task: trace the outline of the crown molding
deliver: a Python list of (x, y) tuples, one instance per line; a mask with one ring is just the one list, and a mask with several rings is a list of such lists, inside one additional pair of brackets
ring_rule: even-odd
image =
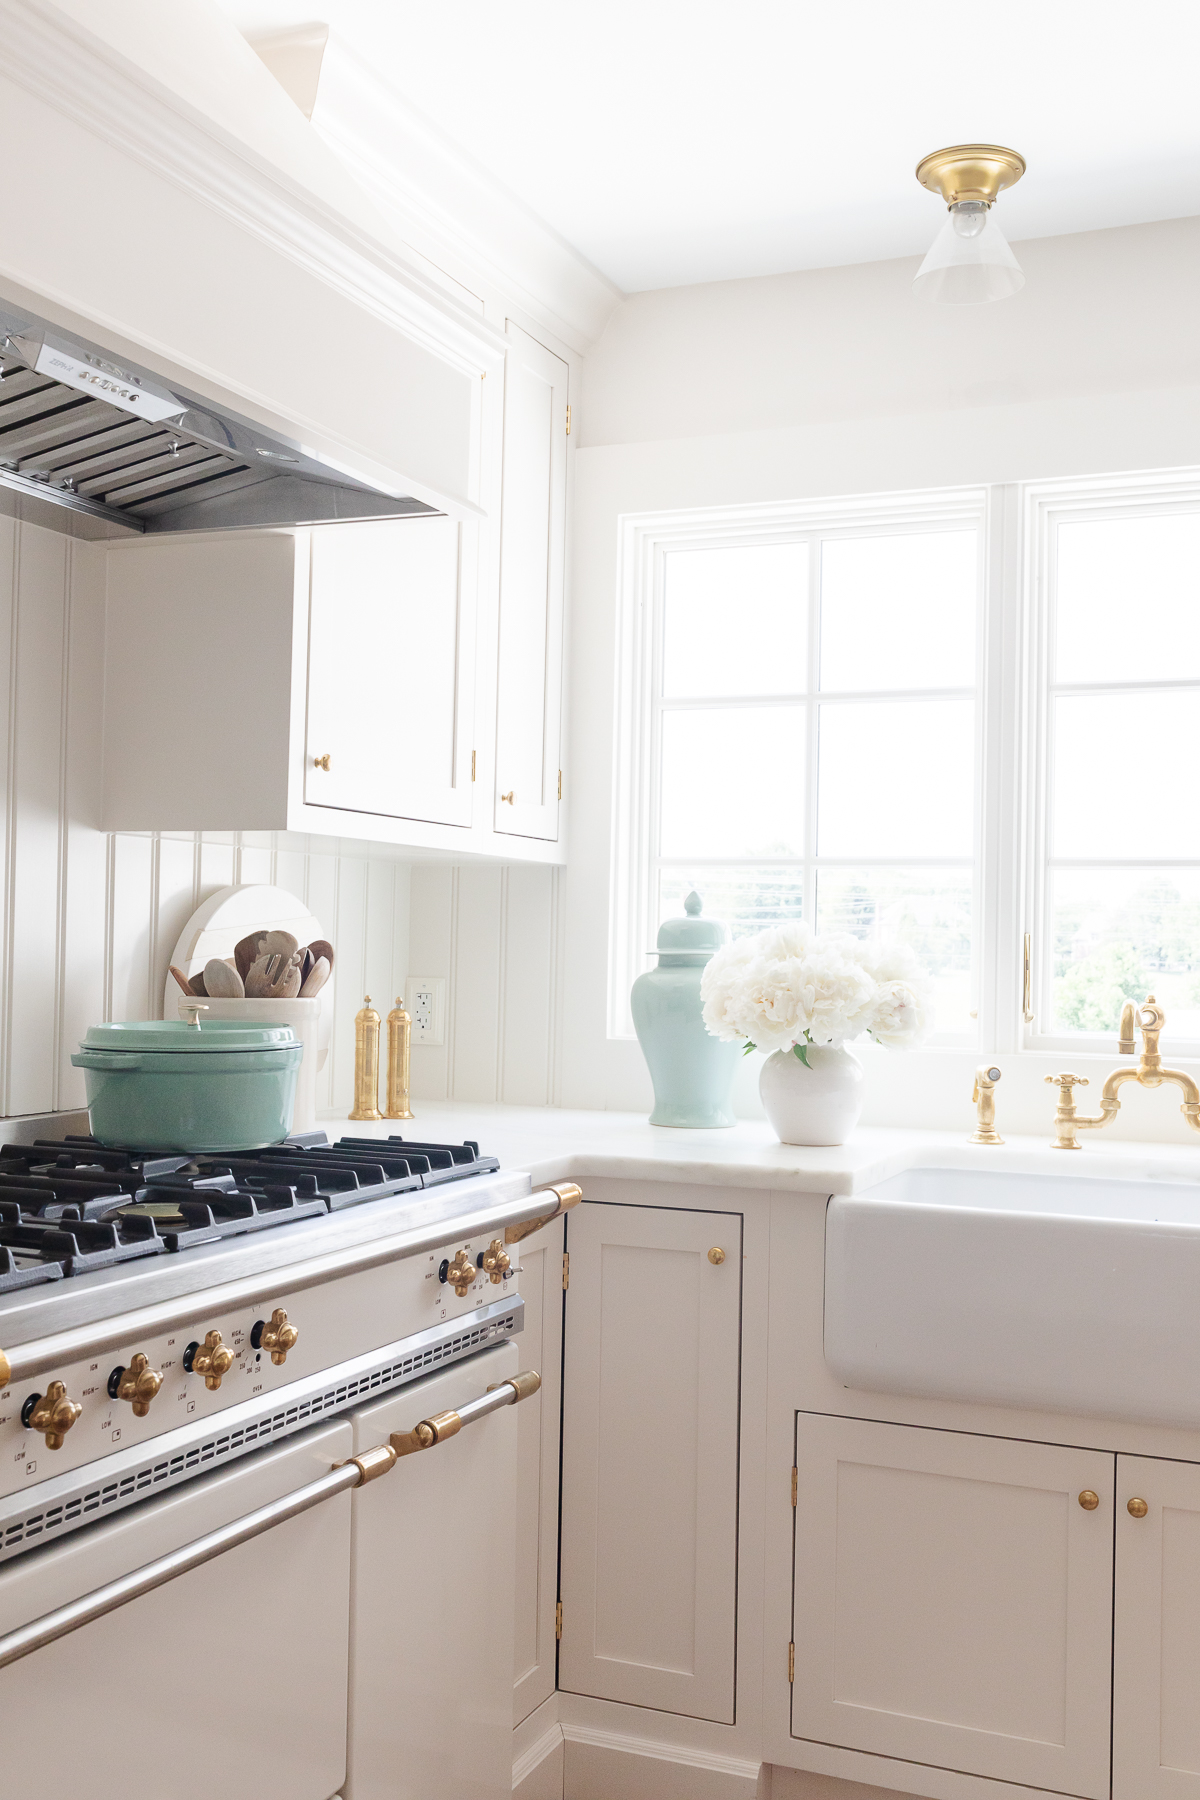
[(375, 70), (333, 32), (326, 41), (311, 124), (381, 210), (394, 220), (403, 236), (413, 234), (434, 263), (441, 255), (453, 265), (447, 272), (459, 280), (483, 279), (510, 306), (517, 306), (546, 323), (567, 347), (583, 353), (597, 340), (622, 295), (619, 289), (508, 189), (388, 86)]
[(5, 47), (4, 75), (115, 148), (204, 202), (238, 226), (445, 362), (473, 375), (499, 366), (504, 350), (503, 335), (405, 260), (382, 218), (378, 237), (358, 218), (339, 212), (330, 199), (303, 185), (293, 174), (232, 133), (47, 0), (0, 0), (0, 19)]

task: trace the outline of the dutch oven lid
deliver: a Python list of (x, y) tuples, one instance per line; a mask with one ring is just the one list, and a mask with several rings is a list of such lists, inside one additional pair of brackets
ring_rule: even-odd
[(685, 915), (667, 920), (659, 928), (657, 939), (658, 953), (712, 954), (724, 944), (726, 935), (725, 927), (719, 920), (701, 918), (703, 902), (700, 895), (693, 890), (684, 901)]
[(298, 1044), (299, 1040), (290, 1025), (249, 1024), (225, 1019), (206, 1021), (201, 1018), (198, 1026), (182, 1021), (144, 1021), (110, 1022), (89, 1027), (80, 1047), (107, 1051), (152, 1052), (157, 1053), (255, 1051), (280, 1049)]

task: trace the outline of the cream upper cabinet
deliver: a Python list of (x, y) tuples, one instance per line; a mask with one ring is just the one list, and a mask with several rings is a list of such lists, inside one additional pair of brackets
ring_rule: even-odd
[[(796, 1421), (793, 1736), (1093, 1800), (1109, 1794), (1114, 1456), (1110, 1453), (801, 1413)], [(1132, 1786), (1127, 1800), (1142, 1800), (1152, 1789)]]
[(446, 517), (416, 517), (404, 520), (328, 527), (312, 532), (307, 667), (307, 719), (304, 798), (306, 805), (464, 826), (471, 825), (471, 771), (477, 530)]
[(105, 694), (104, 823), (108, 830), (290, 830), (441, 848), (483, 848), (493, 840), (487, 822), (472, 817), (478, 524), (419, 514), (410, 518), (291, 530), (185, 536), (110, 546), (107, 559)]
[(1118, 1459), (1114, 1673), (1113, 1800), (1197, 1800), (1200, 1795), (1200, 1465), (1123, 1454)]
[(558, 836), (567, 480), (567, 364), (518, 327), (508, 323), (504, 402), (494, 821), (497, 833), (554, 841)]
[(733, 1722), (737, 1596), (741, 1228), (740, 1214), (586, 1202), (568, 1218), (569, 1286), (565, 1311), (561, 1589), (563, 1616), (558, 1686), (571, 1692), (729, 1724)]

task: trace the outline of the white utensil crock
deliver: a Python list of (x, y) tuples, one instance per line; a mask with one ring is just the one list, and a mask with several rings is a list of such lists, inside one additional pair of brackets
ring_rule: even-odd
[[(322, 1011), (327, 989), (316, 996), (305, 999), (298, 997), (287, 999), (200, 997), (199, 1004), (208, 1007), (201, 1019), (240, 1020), (248, 1024), (287, 1024), (303, 1045), (304, 1053), (298, 1070), (292, 1125), (293, 1134), (317, 1130), (316, 1105), (316, 1078), (328, 1055), (329, 1031), (322, 1031)], [(186, 1017), (187, 1001), (180, 996), (179, 1017)]]
[(773, 1052), (762, 1065), (759, 1084), (760, 1094), (767, 1117), (782, 1143), (797, 1145), (834, 1146), (846, 1143), (859, 1119), (864, 1101), (862, 1068), (849, 1048), (806, 1046), (807, 1067), (792, 1049)]

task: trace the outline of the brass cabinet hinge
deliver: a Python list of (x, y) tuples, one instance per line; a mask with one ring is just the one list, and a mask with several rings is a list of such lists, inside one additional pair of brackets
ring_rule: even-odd
[(557, 798), (561, 803), (562, 797), (562, 772), (560, 768), (558, 772)]
[(798, 1494), (798, 1468), (794, 1465), (791, 1470), (791, 1506), (796, 1509)]
[(569, 403), (566, 408), (566, 434), (568, 437), (571, 433), (572, 411)]
[(561, 1641), (562, 1633), (563, 1607), (561, 1601), (556, 1604), (555, 1623), (555, 1627), (556, 1641)]
[(476, 777), (476, 752), (472, 749), (471, 758), (471, 781), (475, 783)]
[(562, 1286), (564, 1293), (569, 1289), (569, 1252), (564, 1252), (563, 1256), (562, 1277)]
[(794, 1683), (795, 1673), (795, 1646), (793, 1641), (788, 1647), (788, 1677), (789, 1683)]

